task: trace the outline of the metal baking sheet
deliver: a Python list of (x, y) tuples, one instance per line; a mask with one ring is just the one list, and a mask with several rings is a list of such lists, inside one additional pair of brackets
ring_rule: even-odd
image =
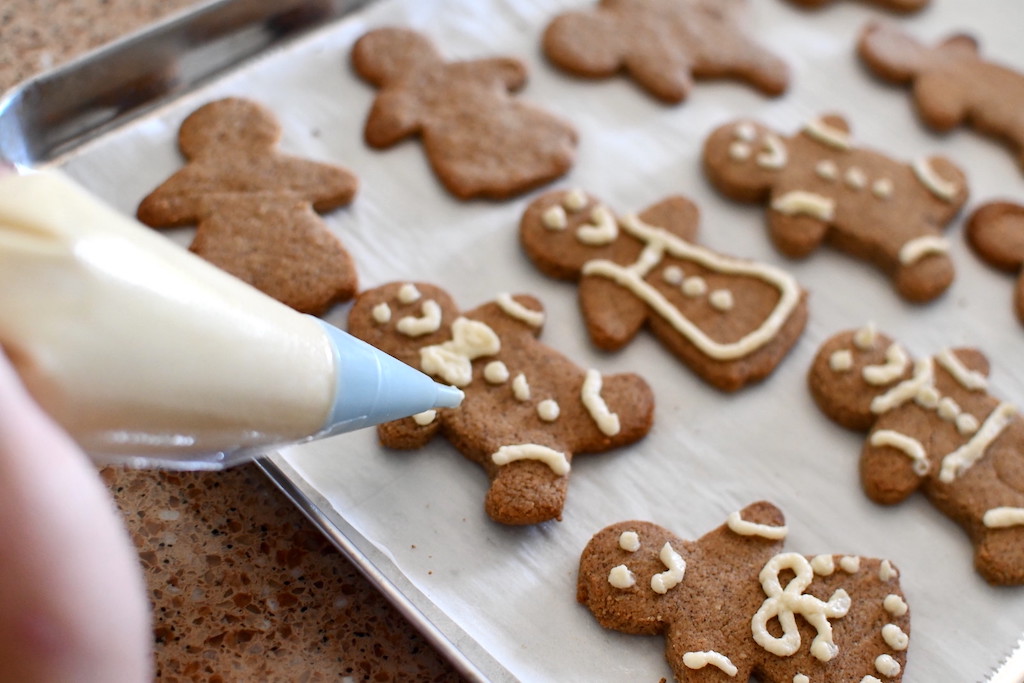
[[(143, 196), (182, 165), (174, 141), (179, 121), (202, 103), (226, 95), (248, 96), (273, 108), (285, 129), (281, 147), (290, 154), (342, 164), (358, 174), (363, 185), (354, 203), (326, 217), (356, 258), (363, 289), (394, 280), (425, 280), (444, 286), (468, 309), (502, 292), (532, 292), (545, 303), (548, 319), (542, 339), (586, 367), (640, 373), (650, 381), (657, 399), (657, 421), (649, 437), (632, 448), (576, 459), (563, 522), (511, 529), (489, 522), (482, 509), (487, 477), (441, 439), (414, 453), (382, 450), (372, 430), (281, 451), (262, 463), (270, 476), (470, 678), (501, 680), (653, 680), (669, 676), (661, 638), (628, 636), (604, 630), (574, 601), (577, 557), (591, 535), (607, 524), (627, 518), (649, 519), (689, 538), (698, 538), (748, 502), (768, 498), (785, 510), (791, 530), (786, 548), (805, 554), (844, 553), (890, 558), (898, 565), (914, 618), (906, 681), (981, 680), (1006, 656), (1024, 629), (1024, 588), (992, 588), (973, 571), (971, 547), (963, 533), (918, 495), (891, 509), (870, 504), (859, 488), (857, 463), (863, 436), (836, 427), (816, 410), (805, 388), (805, 372), (819, 344), (834, 332), (872, 320), (919, 356), (951, 346), (981, 346), (993, 363), (992, 390), (1005, 400), (1024, 402), (1024, 368), (1019, 362), (1024, 333), (1011, 312), (1012, 279), (979, 263), (964, 245), (961, 218), (949, 230), (959, 277), (944, 298), (924, 307), (903, 303), (879, 273), (827, 248), (798, 263), (779, 256), (767, 241), (761, 208), (725, 202), (700, 174), (699, 146), (714, 125), (745, 115), (789, 133), (821, 112), (840, 111), (850, 119), (857, 140), (907, 160), (933, 153), (947, 154), (967, 169), (973, 192), (968, 209), (995, 197), (1024, 199), (1024, 177), (1005, 148), (965, 130), (937, 137), (917, 123), (904, 91), (873, 81), (858, 64), (851, 49), (858, 30), (870, 19), (892, 20), (929, 43), (963, 28), (979, 37), (985, 53), (1013, 61), (1024, 8), (1014, 0), (972, 3), (938, 0), (924, 13), (900, 18), (882, 14), (867, 3), (838, 2), (821, 12), (801, 12), (782, 0), (749, 2), (748, 27), (793, 67), (793, 86), (787, 96), (770, 100), (737, 83), (701, 83), (682, 107), (661, 105), (624, 79), (594, 82), (570, 79), (547, 64), (539, 52), (539, 35), (553, 13), (587, 3), (575, 0), (378, 0), (237, 65), (102, 123), (95, 134), (72, 136), (46, 154), (26, 153), (25, 164), (55, 163), (129, 215)], [(599, 352), (588, 342), (576, 305), (576, 287), (539, 276), (517, 246), (518, 219), (532, 195), (505, 202), (458, 202), (449, 197), (431, 174), (417, 142), (378, 152), (362, 144), (362, 124), (375, 94), (348, 67), (349, 48), (362, 32), (383, 25), (410, 26), (432, 37), (449, 59), (517, 55), (529, 65), (530, 81), (521, 96), (573, 120), (581, 138), (578, 163), (555, 187), (584, 187), (621, 212), (639, 210), (673, 193), (684, 193), (702, 207), (700, 242), (713, 249), (786, 267), (811, 291), (809, 328), (786, 360), (768, 381), (731, 396), (709, 389), (645, 334), (616, 355)], [(6, 151), (46, 130), (46, 122), (13, 118), (0, 111), (0, 143)], [(348, 306), (339, 306), (327, 318), (343, 327)], [(173, 236), (186, 244), (188, 230)]]

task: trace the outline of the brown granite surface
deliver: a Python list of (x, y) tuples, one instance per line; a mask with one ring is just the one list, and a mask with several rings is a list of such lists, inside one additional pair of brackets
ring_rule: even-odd
[[(345, 558), (341, 556), (255, 467), (247, 466), (220, 473), (174, 474), (107, 469), (102, 472), (139, 551), (153, 606), (157, 679), (165, 681), (459, 681), (457, 673)], [(164, 16), (187, 10), (197, 0), (3, 0), (0, 4), (0, 90)]]

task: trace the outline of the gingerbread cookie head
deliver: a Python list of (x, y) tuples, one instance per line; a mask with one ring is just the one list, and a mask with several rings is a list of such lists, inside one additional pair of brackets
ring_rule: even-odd
[(810, 121), (798, 134), (786, 137), (752, 121), (740, 120), (720, 126), (707, 139), (702, 156), (705, 173), (720, 192), (739, 201), (768, 203), (767, 221), (771, 238), (778, 249), (792, 258), (804, 258), (826, 241), (857, 257), (872, 261), (892, 279), (903, 298), (917, 303), (932, 300), (946, 290), (952, 282), (954, 271), (948, 252), (949, 245), (941, 233), (967, 199), (965, 174), (945, 157), (922, 158), (910, 164), (898, 162), (878, 152), (853, 146), (848, 121), (837, 115), (827, 115)]
[(854, 556), (824, 555), (809, 557), (781, 550), (787, 530), (781, 510), (768, 502), (758, 502), (730, 515), (726, 523), (696, 541), (685, 541), (663, 527), (647, 522), (621, 522), (596, 533), (581, 555), (576, 598), (590, 610), (602, 626), (627, 633), (666, 636), (666, 657), (679, 681), (747, 680), (752, 675), (768, 683), (787, 683), (810, 680), (869, 680), (866, 676), (899, 681), (905, 666), (909, 634), (909, 611), (899, 586), (899, 572), (890, 562)]
[(645, 325), (694, 372), (716, 387), (730, 392), (767, 376), (784, 357), (802, 331), (806, 318), (806, 295), (790, 275), (773, 267), (712, 252), (694, 243), (698, 218), (697, 206), (683, 197), (670, 197), (638, 214), (618, 216), (599, 200), (579, 190), (548, 192), (530, 204), (520, 222), (520, 237), (525, 250), (541, 271), (553, 277), (579, 281), (580, 304), (591, 339), (603, 350), (622, 349)]
[(573, 128), (562, 119), (511, 96), (524, 86), (527, 78), (526, 65), (517, 59), (500, 58), (447, 62), (425, 36), (406, 29), (384, 28), (368, 32), (353, 45), (352, 64), (359, 75), (380, 90), (367, 119), (363, 137), (372, 148), (387, 148), (413, 136), (419, 138), (436, 175), (449, 191), (460, 199), (479, 197), (502, 199), (518, 195), (567, 173), (574, 161), (577, 137)]
[(995, 201), (981, 206), (973, 212), (967, 223), (966, 237), (973, 251), (988, 264), (1011, 273), (1019, 273), (1014, 295), (1014, 307), (1019, 320), (1024, 324), (1024, 206), (1013, 202)]
[(446, 291), (426, 283), (392, 283), (360, 294), (349, 316), (350, 333), (439, 379), (465, 391), (463, 405), (380, 425), (377, 431), (384, 446), (409, 449), (423, 446), (437, 433), (445, 435), (462, 454), (483, 467), (492, 481), (484, 506), (491, 519), (506, 524), (533, 524), (561, 517), (574, 455), (597, 452), (632, 443), (646, 435), (652, 423), (654, 404), (651, 390), (640, 377), (630, 374), (603, 375), (595, 369), (583, 369), (537, 339), (544, 321), (544, 310), (534, 297), (504, 295), (471, 311), (461, 312)]
[(179, 148), (186, 159), (191, 160), (209, 156), (238, 153), (243, 154), (268, 154), (277, 144), (281, 136), (281, 128), (275, 118), (266, 110), (254, 102), (240, 98), (227, 98), (202, 107), (191, 114), (182, 122), (178, 138)]
[(624, 71), (655, 97), (670, 103), (678, 103), (685, 99), (695, 78), (734, 78), (748, 83), (769, 95), (780, 95), (788, 86), (788, 68), (780, 59), (759, 46), (741, 31), (738, 15), (744, 3), (731, 0), (602, 0), (593, 8), (561, 14), (550, 23), (544, 33), (543, 46), (546, 55), (558, 66), (578, 76), (602, 79)]
[(896, 504), (920, 490), (933, 504), (965, 529), (975, 546), (975, 568), (993, 584), (1024, 584), (1024, 423), (1014, 406), (988, 393), (989, 365), (983, 354), (973, 349), (946, 349), (934, 355), (913, 360), (901, 345), (869, 327), (840, 333), (825, 342), (808, 373), (811, 393), (824, 413), (846, 427), (869, 432), (860, 460), (861, 485), (870, 499), (883, 504)]

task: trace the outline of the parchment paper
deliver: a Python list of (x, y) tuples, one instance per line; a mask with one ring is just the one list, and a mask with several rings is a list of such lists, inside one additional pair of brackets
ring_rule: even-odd
[[(917, 356), (960, 345), (981, 347), (992, 361), (991, 390), (1003, 399), (1024, 403), (1023, 330), (1011, 314), (1012, 277), (991, 270), (967, 251), (960, 218), (949, 230), (958, 277), (944, 298), (923, 307), (903, 303), (885, 277), (864, 264), (824, 247), (800, 263), (782, 258), (767, 241), (762, 207), (733, 204), (712, 191), (699, 169), (699, 146), (712, 127), (743, 115), (759, 119), (788, 134), (817, 114), (835, 110), (848, 115), (858, 141), (906, 160), (938, 152), (954, 158), (967, 169), (972, 187), (971, 207), (998, 196), (1024, 200), (1024, 177), (1006, 149), (965, 129), (939, 138), (917, 122), (905, 91), (873, 80), (852, 55), (855, 35), (871, 17), (899, 23), (928, 44), (962, 28), (980, 38), (983, 52), (1024, 68), (1020, 39), (1024, 8), (1017, 0), (935, 0), (931, 9), (906, 19), (884, 14), (866, 3), (842, 2), (819, 12), (801, 12), (781, 0), (749, 2), (748, 27), (793, 67), (790, 93), (771, 100), (737, 83), (701, 83), (683, 106), (664, 106), (625, 79), (591, 82), (569, 78), (543, 61), (539, 34), (556, 11), (587, 4), (573, 0), (385, 0), (90, 145), (63, 162), (73, 176), (127, 213), (182, 163), (174, 142), (179, 121), (204, 102), (226, 95), (248, 96), (271, 107), (284, 125), (284, 152), (341, 164), (355, 171), (363, 183), (355, 202), (326, 218), (356, 258), (363, 289), (394, 280), (428, 280), (449, 289), (467, 310), (503, 292), (534, 293), (545, 303), (549, 318), (541, 339), (586, 367), (641, 373), (658, 398), (656, 424), (645, 441), (620, 451), (575, 459), (564, 521), (530, 528), (506, 528), (488, 521), (482, 509), (487, 478), (441, 438), (418, 452), (386, 452), (370, 430), (287, 450), (276, 461), (374, 569), (376, 580), (422, 613), (486, 676), (497, 679), (654, 681), (670, 676), (659, 637), (627, 636), (603, 630), (574, 598), (578, 555), (592, 534), (608, 524), (633, 517), (653, 521), (695, 539), (753, 500), (769, 499), (784, 509), (791, 529), (786, 548), (804, 554), (845, 553), (889, 558), (899, 567), (913, 617), (906, 682), (978, 681), (1004, 656), (1024, 628), (1024, 588), (991, 588), (972, 569), (972, 548), (963, 532), (918, 495), (891, 509), (874, 505), (861, 492), (856, 467), (864, 435), (845, 431), (818, 413), (805, 387), (805, 372), (819, 344), (834, 332), (873, 320)], [(690, 196), (702, 209), (700, 242), (716, 250), (783, 266), (811, 291), (810, 322), (800, 342), (768, 381), (730, 396), (708, 388), (645, 332), (619, 354), (598, 353), (587, 339), (576, 304), (576, 287), (539, 276), (517, 245), (517, 220), (533, 195), (506, 202), (456, 202), (434, 180), (418, 142), (383, 151), (368, 150), (361, 141), (362, 125), (376, 91), (356, 79), (348, 64), (349, 48), (363, 31), (388, 24), (410, 26), (431, 36), (449, 59), (515, 55), (528, 62), (531, 78), (522, 96), (572, 120), (581, 134), (576, 168), (554, 187), (584, 187), (621, 213), (640, 210), (675, 192)], [(347, 306), (340, 306), (327, 319), (344, 327)]]

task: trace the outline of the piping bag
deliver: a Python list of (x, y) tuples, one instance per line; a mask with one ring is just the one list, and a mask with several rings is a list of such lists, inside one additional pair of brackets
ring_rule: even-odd
[(31, 394), (97, 463), (181, 469), (219, 469), (250, 460), (273, 448), (353, 430), (439, 408), (459, 406), (462, 391), (433, 381), (430, 377), (317, 318), (298, 313), (109, 207), (57, 170), (16, 174), (0, 166), (0, 343)]

